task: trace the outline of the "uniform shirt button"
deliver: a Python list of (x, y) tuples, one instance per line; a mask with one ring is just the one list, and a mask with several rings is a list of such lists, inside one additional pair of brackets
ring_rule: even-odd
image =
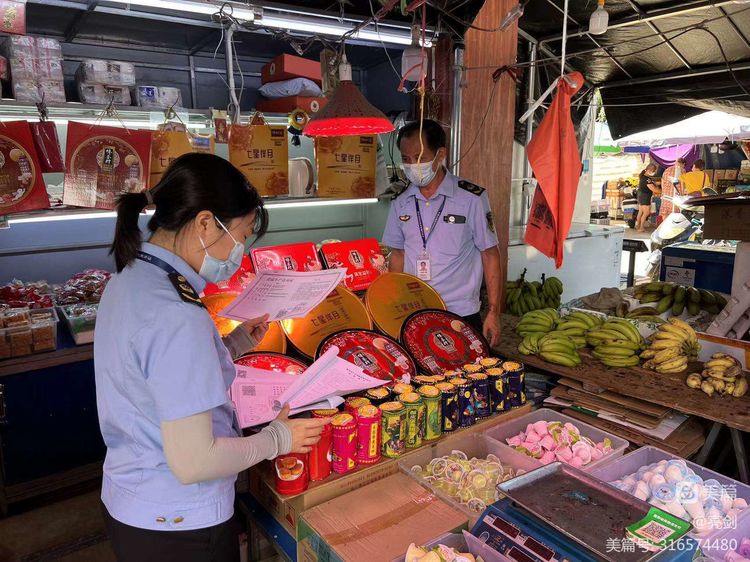
[(156, 518), (156, 522), (161, 523), (162, 523), (166, 522), (166, 518), (161, 516)]
[(184, 521), (184, 517), (180, 516), (176, 517), (175, 517), (173, 521), (176, 524), (178, 524)]
[(426, 202), (426, 206), (429, 207), (430, 205), (430, 203), (428, 202)]
[(425, 230), (427, 232), (431, 229), (428, 227), (426, 227)]

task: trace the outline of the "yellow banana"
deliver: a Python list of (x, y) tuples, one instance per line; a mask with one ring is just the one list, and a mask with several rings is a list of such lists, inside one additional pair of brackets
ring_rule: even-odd
[(688, 335), (685, 331), (678, 327), (669, 323), (665, 323), (659, 326), (657, 334), (663, 334), (661, 335), (670, 334), (685, 339), (689, 339)]
[(676, 374), (685, 372), (687, 369), (687, 365), (683, 365), (678, 367), (669, 369), (665, 369), (660, 367), (660, 366), (656, 368), (656, 371), (661, 374)]
[(592, 354), (596, 357), (601, 359), (603, 357), (630, 357), (634, 355), (635, 351), (631, 349), (607, 345), (603, 345), (597, 347)]
[(681, 344), (685, 343), (689, 343), (688, 338), (682, 333), (676, 334), (678, 333), (658, 331), (652, 335), (652, 339), (657, 340), (673, 340)]
[(650, 349), (657, 350), (661, 350), (670, 348), (674, 347), (677, 348), (681, 347), (680, 343), (673, 340), (656, 340), (650, 345)]
[(640, 333), (636, 327), (629, 321), (625, 319), (619, 318), (611, 318), (608, 320), (608, 324), (614, 326), (619, 326), (625, 329), (630, 335), (628, 339), (637, 343), (639, 343), (642, 341), (642, 337)]
[(652, 349), (647, 349), (641, 353), (639, 357), (642, 359), (646, 359), (646, 360), (654, 358), (657, 352), (656, 350)]
[(682, 320), (673, 317), (668, 320), (671, 324), (684, 331), (688, 338), (692, 343), (697, 343), (697, 335), (694, 329), (688, 324)]
[(680, 356), (680, 349), (675, 347), (676, 348), (670, 348), (658, 351), (653, 358), (654, 363), (658, 365), (672, 360), (679, 356)]
[(660, 364), (657, 364), (655, 368), (659, 372), (666, 370), (676, 369), (680, 367), (684, 369), (687, 368), (688, 358), (684, 356), (680, 356), (678, 357)]
[(727, 368), (735, 366), (737, 364), (734, 360), (726, 358), (719, 358), (717, 359), (712, 359), (705, 363), (705, 368)]
[(616, 340), (623, 339), (623, 335), (620, 331), (615, 331), (602, 328), (598, 329), (591, 330), (586, 333), (587, 337), (588, 336), (599, 339), (605, 341), (612, 341)]

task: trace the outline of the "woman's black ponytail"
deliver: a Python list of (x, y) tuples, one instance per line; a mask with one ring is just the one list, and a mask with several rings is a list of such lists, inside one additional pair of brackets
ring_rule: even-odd
[(225, 159), (211, 154), (191, 153), (177, 158), (165, 172), (159, 183), (150, 190), (151, 199), (144, 193), (123, 194), (117, 201), (117, 220), (114, 239), (110, 252), (114, 255), (117, 271), (121, 271), (135, 259), (141, 243), (141, 233), (138, 223), (140, 214), (147, 205), (155, 204), (155, 211), (148, 224), (148, 228), (152, 233), (159, 229), (176, 233), (204, 210), (211, 211), (224, 225), (233, 219), (255, 213), (255, 241), (264, 235), (268, 227), (268, 215), (260, 195), (240, 171)]
[(141, 213), (148, 203), (146, 193), (127, 193), (120, 196), (117, 203), (117, 218), (114, 239), (109, 253), (114, 255), (117, 272), (120, 272), (135, 259), (141, 244), (141, 232), (138, 224)]

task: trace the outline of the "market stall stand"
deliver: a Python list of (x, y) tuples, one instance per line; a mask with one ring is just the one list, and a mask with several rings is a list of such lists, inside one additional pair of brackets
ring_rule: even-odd
[(529, 366), (585, 383), (596, 387), (660, 405), (713, 422), (710, 432), (697, 458), (698, 464), (704, 464), (716, 445), (722, 427), (726, 426), (731, 433), (740, 480), (745, 483), (750, 482), (750, 471), (741, 432), (750, 432), (750, 398), (726, 400), (714, 399), (685, 385), (684, 374), (658, 374), (639, 367), (618, 368), (606, 366), (586, 353), (581, 353), (582, 361), (580, 367), (570, 368), (549, 363), (536, 356), (523, 356), (517, 348), (522, 339), (514, 333), (518, 318), (505, 314), (502, 318), (502, 339), (495, 350), (502, 356), (523, 361)]

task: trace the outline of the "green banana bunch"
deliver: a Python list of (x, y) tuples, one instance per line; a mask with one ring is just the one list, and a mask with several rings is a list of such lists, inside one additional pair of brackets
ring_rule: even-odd
[[(525, 268), (517, 280), (509, 280), (506, 284), (506, 308), (512, 315), (521, 316), (529, 312), (546, 308), (556, 309), (560, 306), (561, 282), (559, 293), (551, 289), (557, 288), (559, 281), (549, 284), (549, 280), (542, 282), (536, 281), (530, 282), (525, 279), (527, 271)], [(553, 280), (557, 278), (550, 278)]]
[(559, 318), (557, 311), (550, 309), (541, 309), (528, 312), (523, 316), (516, 327), (516, 333), (523, 337), (537, 333), (544, 334), (553, 330)]
[[(655, 304), (656, 315), (670, 311), (673, 316), (681, 316), (687, 308), (689, 316), (697, 316), (702, 309), (712, 314), (718, 314), (727, 304), (726, 298), (719, 292), (680, 285), (668, 282), (654, 282), (635, 287), (634, 294), (641, 304)], [(632, 312), (625, 315), (627, 317), (641, 316)], [(617, 316), (622, 316), (619, 309)]]
[(637, 329), (632, 323), (623, 318), (611, 317), (600, 326), (588, 331), (586, 335), (587, 343), (593, 347), (592, 355), (606, 365), (613, 367), (622, 367), (637, 366), (639, 362), (638, 355), (644, 345), (644, 341)]

